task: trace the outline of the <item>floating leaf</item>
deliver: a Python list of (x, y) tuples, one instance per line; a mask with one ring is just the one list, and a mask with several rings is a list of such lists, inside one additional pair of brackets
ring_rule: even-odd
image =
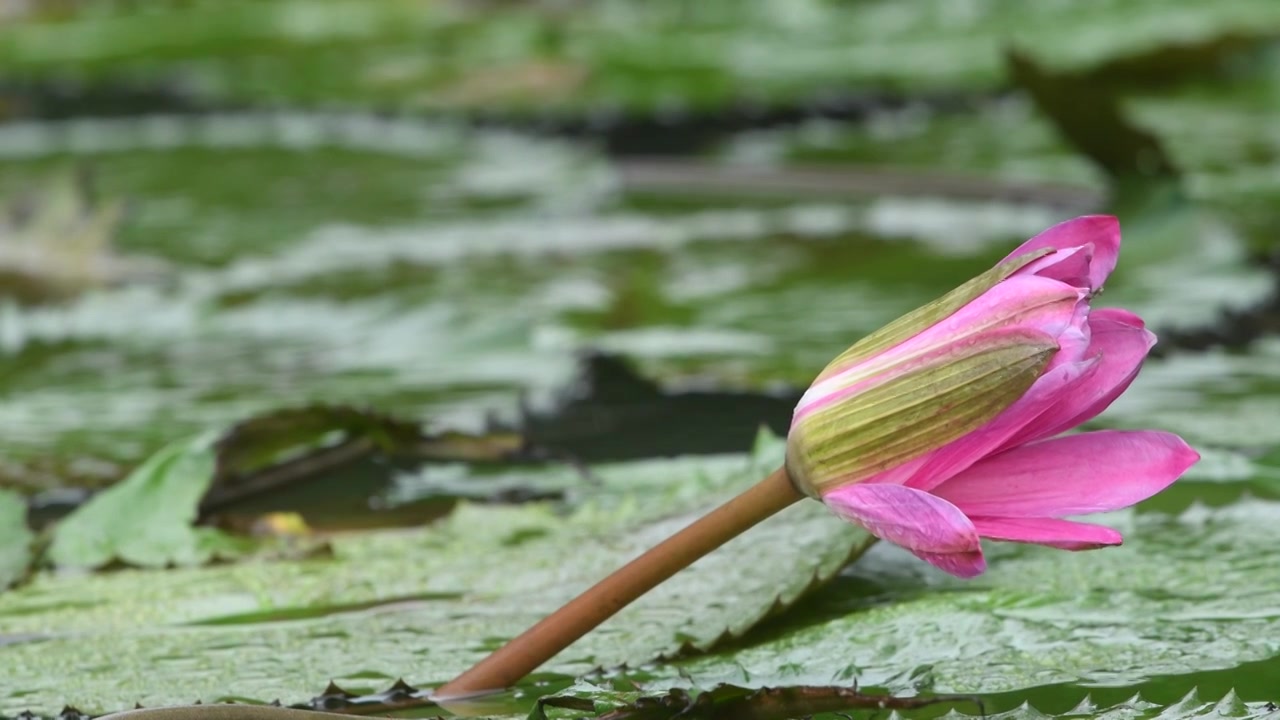
[(26, 76), (142, 81), (169, 88), (176, 77), (201, 79), (187, 94), (220, 101), (366, 102), (446, 110), (495, 109), (526, 115), (587, 109), (661, 111), (665, 117), (748, 101), (747, 114), (765, 105), (806, 100), (825, 90), (855, 88), (863, 106), (891, 90), (994, 90), (1004, 83), (999, 49), (1010, 40), (1036, 48), (1062, 68), (1087, 67), (1173, 44), (1197, 43), (1230, 34), (1265, 38), (1280, 26), (1280, 11), (1268, 0), (1134, 0), (1082, 3), (1024, 3), (1011, 0), (978, 0), (958, 12), (950, 2), (921, 2), (906, 11), (894, 2), (751, 4), (712, 0), (691, 11), (677, 3), (586, 4), (567, 14), (557, 5), (492, 6), (418, 4), (384, 0), (315, 3), (225, 0), (215, 8), (158, 0), (141, 9), (119, 2), (108, 8), (72, 8), (5, 27), (8, 42), (0, 48), (0, 61)]
[(211, 529), (193, 527), (197, 508), (213, 477), (215, 465), (214, 443), (217, 434), (207, 433), (170, 444), (152, 456), (118, 484), (100, 493), (61, 521), (53, 532), (47, 558), (58, 567), (97, 568), (116, 561), (141, 566), (190, 565), (203, 563), (214, 557), (241, 554), (247, 546)]
[[(0, 696), (0, 713), (71, 703), (101, 709), (226, 697), (296, 700), (333, 679), (349, 690), (378, 690), (378, 679), (405, 676), (416, 683), (437, 684), (466, 668), (500, 640), (514, 636), (570, 597), (779, 465), (783, 449), (780, 439), (764, 437), (750, 463), (740, 456), (630, 463), (596, 468), (602, 484), (581, 490), (577, 508), (565, 514), (547, 503), (512, 507), (464, 505), (434, 527), (334, 536), (333, 558), (289, 563), (248, 562), (156, 572), (129, 569), (86, 577), (42, 575), (29, 586), (0, 596), (0, 620), (11, 633), (40, 633), (40, 640), (0, 646), (0, 665), (9, 668), (5, 687), (22, 688), (20, 697)], [(547, 672), (573, 674), (713, 647), (746, 631), (827, 580), (862, 550), (867, 535), (828, 514), (818, 503), (802, 503), (773, 517), (676, 576), (566, 651), (546, 668)], [(186, 462), (207, 473), (211, 459), (206, 441), (175, 446), (160, 459), (176, 466)], [(147, 671), (121, 673), (121, 664)]]
[(500, 463), (528, 458), (524, 437), (515, 432), (497, 431), (480, 435), (453, 431), (431, 432), (418, 423), (374, 410), (349, 406), (318, 404), (263, 413), (234, 424), (216, 443), (217, 468), (212, 485), (200, 504), (201, 515), (233, 509), (237, 502), (291, 485), (299, 485), (322, 478), (328, 472), (373, 455), (411, 461)]
[(683, 661), (666, 676), (650, 678), (655, 684), (691, 682), (703, 686), (749, 678), (756, 685), (825, 684), (853, 681), (894, 692), (920, 691), (997, 693), (1058, 684), (1104, 685), (1136, 691), (1148, 686), (1183, 692), (1219, 672), (1252, 698), (1266, 691), (1280, 664), (1272, 638), (1280, 631), (1280, 618), (1272, 611), (1280, 575), (1266, 570), (1271, 548), (1280, 541), (1280, 502), (1241, 498), (1239, 485), (1182, 481), (1135, 512), (1108, 515), (1107, 524), (1124, 526), (1125, 546), (1096, 552), (1054, 555), (1044, 548), (991, 543), (989, 572), (972, 582), (951, 581), (938, 573), (911, 568), (906, 554), (880, 545), (842, 579), (781, 623), (732, 652)]
[(26, 525), (26, 504), (21, 497), (8, 491), (0, 490), (0, 591), (4, 590), (25, 576), (32, 558), (31, 554), (34, 537)]
[(580, 683), (562, 694), (541, 700), (528, 720), (547, 720), (545, 707), (563, 707), (580, 711), (584, 702), (605, 706), (616, 706), (600, 715), (596, 708), (586, 707), (600, 720), (779, 720), (860, 709), (905, 711), (955, 702), (961, 698), (927, 697), (898, 698), (883, 694), (865, 693), (851, 687), (804, 687), (750, 688), (724, 684), (705, 690), (674, 689), (663, 695), (653, 696), (636, 691), (618, 692)]

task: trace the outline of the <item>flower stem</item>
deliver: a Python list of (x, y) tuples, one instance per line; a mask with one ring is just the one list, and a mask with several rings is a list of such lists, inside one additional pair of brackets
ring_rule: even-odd
[(736, 536), (804, 497), (794, 487), (784, 468), (780, 468), (758, 483), (633, 560), (566, 604), (450, 682), (434, 691), (435, 698), (460, 697), (509, 687), (646, 592)]

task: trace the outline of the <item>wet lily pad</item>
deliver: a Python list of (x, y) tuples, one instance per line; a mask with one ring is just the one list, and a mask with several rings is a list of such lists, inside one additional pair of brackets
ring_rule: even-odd
[[(405, 675), (421, 683), (441, 683), (625, 560), (697, 517), (710, 503), (760, 478), (781, 460), (781, 442), (766, 437), (750, 463), (740, 456), (698, 461), (651, 461), (599, 468), (602, 486), (582, 489), (576, 509), (564, 516), (547, 503), (510, 507), (464, 505), (437, 527), (333, 537), (333, 558), (287, 563), (259, 561), (203, 568), (160, 571), (125, 570), (88, 577), (42, 575), (25, 587), (0, 596), (0, 613), (7, 631), (30, 639), (0, 647), (0, 662), (21, 672), (8, 674), (0, 712), (57, 707), (65, 702), (102, 709), (227, 697), (297, 700), (315, 692), (332, 677), (349, 690), (381, 690), (381, 679)], [(743, 633), (763, 617), (787, 606), (819, 580), (830, 578), (861, 546), (866, 536), (810, 502), (791, 508), (698, 563), (564, 653), (547, 671), (577, 675), (595, 667), (644, 662), (688, 648), (704, 648)], [(747, 562), (759, 570), (747, 577), (739, 572)], [(121, 667), (139, 668), (138, 674), (121, 673)]]
[[(1237, 687), (1253, 696), (1267, 692), (1267, 679), (1277, 668), (1273, 638), (1277, 619), (1271, 600), (1276, 591), (1274, 574), (1263, 570), (1280, 506), (1273, 501), (1244, 499), (1220, 508), (1194, 501), (1224, 492), (1189, 481), (1170, 492), (1190, 503), (1174, 514), (1139, 512), (1107, 518), (1127, 532), (1123, 549), (1068, 555), (1031, 547), (992, 545), (992, 571), (973, 583), (958, 583), (904, 561), (892, 547), (876, 548), (850, 574), (786, 621), (733, 652), (678, 664), (680, 675), (700, 685), (749, 680), (759, 685), (858, 683), (899, 692), (914, 690), (993, 693), (1061, 683), (1126, 688), (1131, 692), (1159, 682), (1162, 692), (1185, 693), (1196, 686), (1198, 674), (1260, 660), (1257, 671), (1232, 674)], [(658, 686), (677, 678), (656, 679)]]
[[(1043, 710), (1030, 702), (998, 712), (991, 712), (992, 699), (975, 697), (954, 699), (924, 697), (898, 698), (876, 693), (861, 693), (849, 687), (788, 686), (762, 690), (725, 685), (707, 689), (674, 690), (662, 695), (646, 694), (643, 690), (615, 688), (581, 681), (546, 702), (544, 709), (536, 710), (529, 719), (594, 717), (600, 720), (673, 720), (677, 718), (778, 720), (797, 717), (840, 718), (848, 714), (836, 714), (835, 708), (848, 711), (870, 707), (891, 708), (894, 716), (910, 718), (945, 718), (955, 720), (972, 717), (995, 718), (999, 720), (1042, 720), (1085, 716), (1111, 720), (1130, 720), (1134, 718), (1165, 718), (1175, 720), (1222, 717), (1273, 719), (1279, 714), (1274, 702), (1245, 702), (1231, 689), (1215, 698), (1194, 689), (1174, 701), (1154, 702), (1136, 694), (1119, 701), (1100, 701), (1088, 696), (1074, 704), (1058, 707), (1047, 705)], [(590, 711), (575, 712), (571, 709), (584, 702), (595, 705)]]
[(599, 720), (674, 720), (678, 718), (694, 718), (704, 720), (722, 720), (739, 719), (764, 720), (816, 715), (822, 713), (863, 709), (906, 711), (948, 703), (948, 699), (914, 698), (898, 698), (881, 694), (867, 694), (848, 687), (812, 687), (798, 686), (755, 689), (723, 684), (704, 690), (689, 691), (677, 689), (660, 696), (646, 695), (636, 690), (619, 692), (585, 683), (580, 683), (561, 694), (542, 699), (528, 720), (548, 720), (547, 710), (553, 708), (583, 709), (595, 717), (599, 711), (593, 706), (614, 707), (598, 715)]
[(747, 10), (732, 2), (702, 3), (695, 12), (673, 3), (614, 3), (562, 11), (553, 4), (494, 8), (461, 3), (410, 4), (402, 1), (306, 3), (296, 1), (248, 2), (242, 0), (208, 8), (167, 1), (141, 10), (124, 2), (102, 10), (41, 14), (6, 29), (5, 65), (35, 76), (71, 77), (81, 81), (126, 76), (135, 83), (144, 78), (208, 99), (314, 102), (336, 99), (437, 109), (492, 108), (525, 112), (590, 108), (678, 112), (741, 100), (764, 103), (814, 99), (820, 93), (843, 87), (989, 90), (1003, 85), (1002, 48), (1011, 42), (1036, 47), (1058, 66), (1080, 67), (1154, 48), (1232, 33), (1266, 37), (1280, 29), (1280, 16), (1268, 0), (1233, 0), (1208, 5), (1194, 0), (1043, 4), (985, 0), (963, 6), (934, 1), (906, 7), (891, 2), (837, 3), (760, 3)]
[[(187, 149), (98, 152), (93, 159), (103, 184), (134, 202), (137, 219), (123, 230), (122, 242), (174, 262), (174, 283), (107, 290), (59, 307), (0, 309), (0, 364), (12, 393), (0, 409), (11, 459), (42, 464), (61, 449), (119, 464), (132, 465), (168, 441), (279, 407), (317, 402), (358, 404), (460, 428), (481, 428), (491, 412), (515, 425), (520, 393), (536, 404), (569, 382), (578, 352), (592, 347), (626, 354), (674, 389), (712, 383), (737, 391), (804, 386), (832, 354), (894, 317), (978, 273), (1019, 241), (1066, 216), (1050, 208), (887, 198), (750, 206), (723, 200), (673, 210), (587, 186), (609, 170), (598, 157), (551, 143), (413, 124), (424, 162), (395, 159), (371, 150), (329, 151), (342, 126), (321, 117), (291, 125), (255, 115), (240, 117), (248, 146), (214, 151), (197, 124), (177, 124)], [(1159, 205), (1125, 213), (1126, 257), (1103, 302), (1132, 306), (1148, 316), (1157, 330), (1214, 322), (1223, 308), (1246, 306), (1271, 289), (1270, 275), (1246, 262), (1246, 239), (1191, 207), (1168, 215)], [(491, 154), (521, 147), (539, 159), (528, 178), (494, 187), (477, 170)], [(282, 141), (291, 126), (315, 129), (306, 150), (253, 149)], [(196, 184), (177, 184), (173, 175), (194, 161), (207, 167)], [(155, 131), (124, 121), (112, 127), (131, 143)], [(241, 190), (250, 171), (274, 188), (272, 197)], [(418, 199), (381, 218), (387, 196), (409, 198), (418, 187)], [(503, 201), (475, 209), (467, 199), (493, 190)], [(0, 175), (0, 184), (16, 182), (41, 160)], [(348, 182), (365, 176), (386, 178), (396, 188)], [(77, 420), (86, 412), (96, 419), (91, 433)]]

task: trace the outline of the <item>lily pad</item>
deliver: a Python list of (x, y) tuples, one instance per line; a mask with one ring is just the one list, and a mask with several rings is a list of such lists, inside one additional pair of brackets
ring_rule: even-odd
[(4, 65), (37, 77), (72, 77), (78, 80), (145, 79), (206, 99), (322, 102), (335, 99), (445, 110), (488, 108), (525, 113), (591, 108), (677, 112), (725, 105), (732, 101), (768, 103), (808, 100), (834, 88), (993, 90), (1003, 84), (1001, 48), (1010, 42), (1036, 47), (1058, 66), (1081, 67), (1175, 42), (1182, 43), (1233, 33), (1262, 37), (1280, 27), (1280, 14), (1268, 0), (1229, 0), (1208, 4), (1191, 0), (1029, 4), (1006, 0), (971, 1), (962, 8), (937, 0), (906, 7), (887, 1), (851, 3), (758, 3), (746, 9), (734, 2), (706, 2), (693, 13), (679, 3), (614, 3), (576, 7), (568, 14), (553, 4), (495, 8), (464, 3), (413, 4), (399, 1), (306, 3), (293, 0), (262, 2), (239, 0), (212, 8), (160, 1), (143, 10), (123, 2), (101, 9), (31, 14), (27, 21), (6, 28)]
[(70, 568), (97, 568), (115, 561), (142, 566), (190, 565), (203, 563), (214, 557), (240, 555), (247, 546), (212, 529), (193, 527), (198, 506), (214, 476), (216, 435), (211, 433), (174, 443), (155, 454), (119, 483), (103, 491), (60, 522), (53, 532), (48, 558), (56, 566)]
[(598, 711), (592, 705), (615, 706), (598, 716), (599, 720), (673, 720), (680, 718), (703, 720), (765, 720), (812, 716), (817, 714), (862, 709), (905, 711), (950, 703), (948, 698), (898, 698), (880, 694), (863, 693), (850, 687), (811, 687), (799, 686), (755, 689), (724, 684), (704, 690), (686, 691), (679, 688), (661, 696), (650, 696), (634, 690), (618, 692), (584, 683), (580, 683), (561, 694), (542, 699), (528, 720), (548, 720), (547, 708), (565, 707), (588, 710), (594, 717)]
[(32, 555), (33, 534), (28, 530), (26, 522), (26, 506), (21, 497), (8, 491), (0, 490), (0, 592), (26, 575)]
[[(1157, 718), (1176, 720), (1227, 717), (1274, 720), (1280, 713), (1273, 702), (1245, 702), (1231, 689), (1215, 697), (1193, 689), (1175, 701), (1154, 702), (1136, 694), (1119, 701), (1100, 701), (1088, 696), (1073, 705), (1040, 709), (1030, 702), (992, 713), (992, 699), (975, 697), (954, 699), (928, 696), (897, 698), (878, 693), (862, 693), (850, 687), (788, 686), (761, 690), (725, 685), (709, 689), (674, 690), (659, 696), (634, 689), (620, 690), (588, 682), (580, 682), (546, 701), (544, 706), (530, 715), (530, 719), (595, 717), (599, 720), (674, 720), (679, 717), (700, 720), (779, 720), (802, 717), (840, 718), (836, 711), (879, 707), (891, 710), (894, 717), (959, 719), (977, 717), (999, 720), (1048, 720), (1052, 718), (1092, 717), (1101, 720), (1127, 720)], [(596, 706), (586, 713), (563, 709), (586, 702)]]
[[(229, 697), (296, 700), (315, 692), (331, 678), (349, 690), (373, 690), (402, 675), (423, 683), (441, 683), (614, 568), (705, 512), (711, 503), (759, 479), (781, 461), (782, 442), (766, 437), (749, 463), (740, 456), (703, 460), (648, 461), (600, 468), (601, 487), (583, 490), (579, 507), (564, 516), (547, 503), (508, 507), (464, 505), (436, 527), (332, 537), (334, 559), (281, 563), (252, 560), (237, 564), (163, 571), (124, 570), (88, 577), (42, 575), (23, 588), (0, 596), (0, 614), (7, 631), (30, 639), (0, 646), (0, 662), (9, 667), (0, 712), (59, 707), (64, 703), (101, 710)], [(803, 503), (781, 513), (699, 562), (567, 650), (545, 670), (570, 675), (714, 645), (737, 636), (835, 574), (863, 545), (866, 535), (833, 517), (816, 503)]]
[[(1108, 516), (1106, 522), (1125, 530), (1126, 542), (1122, 549), (1072, 555), (1028, 546), (992, 545), (992, 570), (974, 582), (960, 584), (909, 562), (894, 548), (877, 547), (847, 576), (793, 616), (733, 652), (678, 663), (679, 677), (701, 686), (749, 679), (755, 685), (858, 683), (900, 693), (913, 691), (998, 693), (1058, 684), (1139, 689), (1158, 680), (1164, 692), (1186, 693), (1196, 685), (1198, 673), (1233, 668), (1252, 661), (1261, 663), (1257, 673), (1235, 672), (1234, 681), (1243, 693), (1266, 693), (1266, 679), (1278, 667), (1274, 638), (1280, 630), (1272, 599), (1280, 587), (1280, 576), (1264, 570), (1268, 550), (1279, 538), (1280, 503), (1246, 498), (1215, 508), (1198, 499), (1238, 495), (1224, 486), (1184, 482), (1158, 499), (1166, 506), (1179, 498), (1184, 509), (1170, 513), (1136, 511)], [(680, 682), (673, 673), (653, 682)]]

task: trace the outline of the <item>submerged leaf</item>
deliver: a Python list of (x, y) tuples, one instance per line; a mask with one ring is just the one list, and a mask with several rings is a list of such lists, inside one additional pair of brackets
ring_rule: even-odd
[(639, 373), (634, 362), (618, 354), (592, 352), (580, 358), (578, 375), (550, 408), (527, 408), (517, 424), (530, 445), (555, 458), (565, 457), (587, 462), (617, 461), (659, 456), (736, 452), (749, 445), (762, 425), (777, 434), (785, 434), (800, 391), (750, 392), (736, 389), (667, 387)]
[(471, 462), (497, 462), (515, 459), (525, 454), (525, 439), (515, 432), (498, 432), (480, 435), (457, 432), (427, 432), (419, 423), (371, 409), (342, 405), (313, 404), (263, 413), (234, 424), (216, 443), (216, 469), (211, 486), (200, 504), (201, 516), (225, 510), (239, 501), (289, 485), (315, 480), (329, 471), (373, 454), (412, 460)]

